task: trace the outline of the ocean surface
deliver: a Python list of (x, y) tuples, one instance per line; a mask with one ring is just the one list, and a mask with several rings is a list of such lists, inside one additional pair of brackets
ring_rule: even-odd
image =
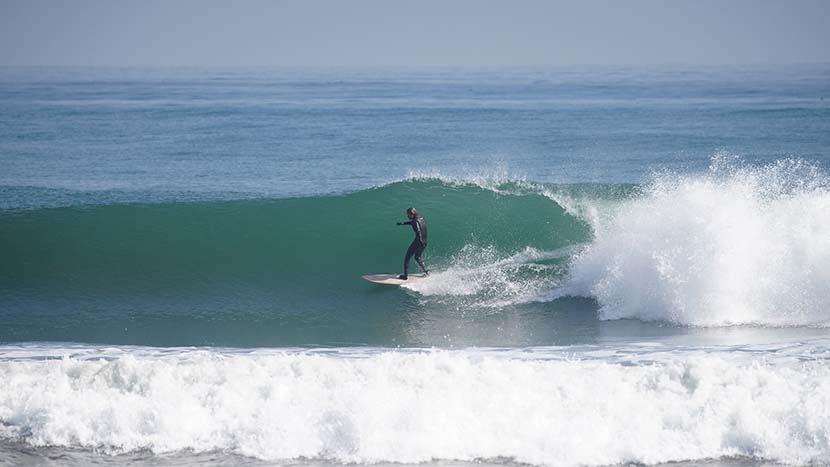
[[(690, 466), (830, 465), (830, 65), (805, 66), (370, 70), (0, 68), (0, 465), (262, 466), (423, 465), (432, 467), (657, 465)], [(428, 220), (430, 277), (402, 287), (379, 286), (360, 279), (364, 273), (398, 273), (413, 231), (395, 225), (412, 205)]]

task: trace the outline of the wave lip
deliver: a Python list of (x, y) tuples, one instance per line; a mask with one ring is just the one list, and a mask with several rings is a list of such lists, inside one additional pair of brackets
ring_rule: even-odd
[(601, 465), (632, 462), (651, 463), (737, 456), (795, 464), (830, 461), (830, 368), (826, 363), (827, 345), (820, 342), (810, 345), (696, 349), (635, 345), (617, 348), (433, 351), (260, 351), (238, 352), (206, 349), (157, 352), (126, 348), (85, 351), (65, 349), (63, 358), (54, 358), (55, 351), (22, 355), (19, 349), (0, 349), (0, 438), (41, 446), (62, 446), (120, 453), (142, 450), (163, 453), (187, 450), (198, 452), (220, 450), (267, 460), (322, 459), (346, 463), (421, 462), (439, 459), (464, 460), (503, 458), (538, 465)]
[(592, 218), (595, 238), (592, 244), (574, 259), (567, 284), (558, 294), (593, 296), (600, 302), (601, 317), (607, 319), (631, 318), (666, 321), (683, 325), (708, 326), (751, 324), (783, 326), (794, 325), (830, 326), (830, 222), (830, 183), (818, 167), (799, 160), (784, 160), (762, 167), (748, 167), (717, 157), (707, 173), (696, 175), (661, 174), (643, 188), (640, 196), (624, 203), (610, 216)]

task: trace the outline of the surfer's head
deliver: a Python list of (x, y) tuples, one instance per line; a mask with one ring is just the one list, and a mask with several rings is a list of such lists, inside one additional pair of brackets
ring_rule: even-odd
[(417, 217), (418, 214), (415, 208), (413, 207), (409, 207), (406, 211), (407, 216), (409, 219), (413, 219)]

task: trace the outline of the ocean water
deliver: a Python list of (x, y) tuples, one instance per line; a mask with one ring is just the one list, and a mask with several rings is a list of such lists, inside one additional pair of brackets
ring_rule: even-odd
[[(807, 66), (602, 68), (503, 70), (288, 70), (0, 68), (0, 465), (425, 465), (429, 466), (708, 465), (715, 466), (830, 465), (830, 65)], [(366, 273), (398, 273), (413, 232), (397, 225), (409, 205), (417, 207), (429, 224), (430, 244), (423, 256), (433, 275), (403, 288), (374, 285), (359, 278)]]

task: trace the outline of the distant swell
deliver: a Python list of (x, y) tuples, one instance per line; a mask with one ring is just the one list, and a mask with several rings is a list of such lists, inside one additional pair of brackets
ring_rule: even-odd
[(752, 167), (724, 157), (716, 158), (707, 173), (697, 175), (661, 174), (641, 189), (643, 194), (591, 219), (595, 238), (588, 248), (574, 259), (566, 287), (553, 293), (593, 296), (599, 301), (601, 316), (606, 319), (631, 318), (666, 321), (679, 324), (709, 326), (737, 324), (786, 325), (830, 325), (830, 184), (826, 175), (817, 167), (799, 160), (782, 160), (766, 166)]
[(738, 456), (795, 464), (830, 460), (830, 366), (808, 354), (826, 354), (826, 347), (801, 347), (798, 355), (788, 355), (787, 347), (693, 350), (635, 347), (562, 353), (554, 351), (391, 351), (250, 352), (56, 349), (34, 350), (0, 349), (0, 440), (23, 442), (33, 446), (59, 446), (94, 449), (111, 454), (147, 449), (155, 453), (221, 450), (267, 460), (326, 459), (345, 463), (421, 462), (439, 459), (467, 460), (505, 458), (524, 463), (557, 466), (664, 462)]

